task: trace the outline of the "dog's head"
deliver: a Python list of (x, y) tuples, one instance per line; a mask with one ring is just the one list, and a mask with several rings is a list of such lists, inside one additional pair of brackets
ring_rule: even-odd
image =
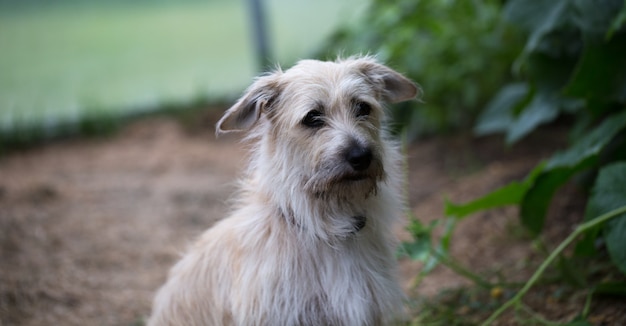
[(272, 171), (269, 176), (277, 181), (301, 188), (318, 197), (333, 195), (345, 196), (360, 191), (367, 195), (376, 190), (376, 183), (385, 178), (384, 151), (381, 135), (381, 126), (385, 118), (384, 102), (395, 103), (415, 98), (419, 90), (415, 84), (400, 74), (367, 56), (331, 62), (304, 60), (284, 72), (279, 70), (258, 78), (240, 99), (225, 114), (217, 125), (217, 133), (244, 130), (252, 132), (252, 137), (260, 140), (263, 148), (263, 162), (256, 162), (258, 169), (265, 165)]

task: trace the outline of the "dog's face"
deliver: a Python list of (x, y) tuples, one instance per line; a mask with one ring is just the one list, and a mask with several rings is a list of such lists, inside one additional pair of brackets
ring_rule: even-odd
[(281, 181), (298, 187), (317, 197), (354, 195), (356, 191), (368, 195), (376, 189), (377, 182), (385, 178), (385, 172), (381, 134), (381, 125), (384, 118), (383, 102), (398, 102), (410, 99), (416, 96), (418, 89), (413, 83), (398, 73), (367, 57), (335, 62), (325, 62), (310, 60), (301, 61), (286, 72), (280, 71), (258, 78), (239, 101), (228, 110), (217, 126), (218, 132), (242, 130), (253, 130), (254, 136), (262, 139), (267, 156), (264, 161), (277, 169), (275, 174)]

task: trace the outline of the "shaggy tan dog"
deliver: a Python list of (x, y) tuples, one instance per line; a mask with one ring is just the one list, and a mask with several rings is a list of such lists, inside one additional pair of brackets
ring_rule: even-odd
[(232, 214), (209, 229), (170, 272), (168, 282), (158, 291), (148, 325), (384, 325), (402, 315), (403, 294), (396, 280), (395, 242), (391, 226), (403, 213), (401, 158), (397, 147), (389, 138), (384, 127), (385, 115), (384, 102), (397, 102), (411, 99), (419, 93), (416, 85), (398, 73), (378, 63), (372, 57), (358, 57), (332, 62), (304, 60), (284, 72), (279, 70), (258, 78), (237, 103), (227, 111), (217, 125), (218, 132), (246, 131), (252, 146), (249, 166), (240, 186), (237, 204)]

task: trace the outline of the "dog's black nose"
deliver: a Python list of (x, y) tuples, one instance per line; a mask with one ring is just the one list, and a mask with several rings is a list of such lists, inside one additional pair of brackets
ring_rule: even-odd
[(369, 147), (359, 146), (351, 146), (346, 152), (346, 160), (355, 171), (362, 171), (368, 168), (372, 160), (372, 152)]

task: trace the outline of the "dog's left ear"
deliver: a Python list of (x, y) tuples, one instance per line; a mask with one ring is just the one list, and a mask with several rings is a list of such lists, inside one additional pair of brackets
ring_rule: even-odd
[(227, 110), (222, 118), (218, 122), (216, 126), (216, 134), (231, 132), (248, 130), (258, 121), (263, 111), (269, 108), (279, 94), (279, 85), (278, 81), (279, 77), (282, 72), (278, 71), (267, 75), (258, 77), (254, 83), (249, 87), (241, 98), (231, 107)]
[(381, 88), (383, 99), (391, 103), (396, 103), (412, 99), (421, 94), (421, 89), (413, 82), (399, 73), (371, 59), (358, 59), (354, 62), (358, 65), (359, 70), (373, 82), (377, 86)]

